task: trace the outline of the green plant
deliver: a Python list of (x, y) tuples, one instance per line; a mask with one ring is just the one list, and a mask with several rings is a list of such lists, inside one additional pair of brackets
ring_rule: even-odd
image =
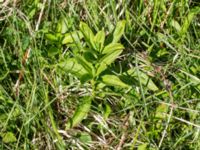
[[(90, 110), (91, 106), (91, 102), (95, 99), (97, 93), (99, 94), (98, 90), (102, 89), (103, 87), (110, 86), (121, 88), (131, 88), (132, 83), (124, 82), (127, 76), (133, 78), (137, 76), (137, 71), (134, 69), (130, 69), (119, 76), (109, 72), (109, 67), (119, 56), (123, 51), (124, 47), (119, 41), (124, 32), (126, 24), (124, 20), (117, 22), (116, 27), (113, 33), (107, 37), (106, 36), (104, 30), (98, 31), (95, 36), (93, 32), (86, 23), (82, 22), (80, 23), (79, 30), (70, 33), (66, 33), (63, 38), (62, 43), (67, 45), (71, 48), (72, 52), (71, 56), (63, 61), (57, 64), (57, 66), (65, 71), (74, 75), (83, 83), (87, 82), (90, 83), (92, 91), (91, 92), (91, 96), (89, 96), (82, 98), (82, 102), (76, 111), (73, 117), (67, 123), (66, 127), (67, 129), (75, 126), (82, 121), (82, 120), (87, 114)], [(147, 75), (141, 72), (139, 72), (141, 76), (141, 84), (146, 85), (149, 89), (154, 91), (158, 89), (154, 83), (150, 80), (149, 80)]]
[(91, 103), (95, 98), (98, 87), (103, 86), (109, 85), (114, 86), (119, 86), (123, 88), (131, 87), (122, 81), (121, 81), (119, 77), (115, 75), (106, 74), (104, 73), (108, 68), (118, 57), (123, 51), (124, 47), (119, 41), (124, 32), (125, 26), (125, 21), (119, 21), (117, 24), (115, 29), (113, 33), (111, 43), (106, 36), (104, 30), (98, 31), (96, 35), (91, 30), (86, 23), (82, 22), (80, 24), (80, 30), (65, 34), (62, 44), (68, 44), (72, 50), (72, 57), (66, 59), (58, 64), (59, 67), (70, 73), (74, 75), (80, 79), (82, 83), (89, 82), (92, 89), (91, 96), (89, 96), (82, 98), (82, 102), (79, 109), (78, 107), (74, 115), (70, 121), (68, 121), (66, 128), (74, 127), (75, 126), (82, 121), (82, 120), (87, 114), (90, 111)]

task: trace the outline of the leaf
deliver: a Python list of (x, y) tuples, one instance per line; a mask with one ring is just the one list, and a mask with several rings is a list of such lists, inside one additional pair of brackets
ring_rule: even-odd
[(181, 36), (184, 36), (187, 32), (190, 25), (193, 20), (193, 19), (196, 15), (200, 13), (200, 7), (194, 7), (194, 8), (190, 10), (188, 15), (186, 16), (183, 24), (181, 29), (179, 33)]
[(105, 70), (108, 66), (109, 65), (115, 61), (116, 58), (117, 60), (117, 58), (122, 52), (122, 50), (116, 50), (116, 51), (106, 54), (105, 56), (101, 58), (99, 62), (100, 62), (99, 66), (98, 67), (96, 75), (98, 76), (99, 74)]
[(142, 85), (147, 86), (148, 89), (153, 91), (157, 91), (158, 89), (158, 88), (155, 84), (148, 76), (149, 75), (147, 75), (143, 72), (138, 70), (138, 74), (135, 68), (133, 68), (127, 71), (128, 75), (129, 75), (134, 78), (138, 79), (138, 76), (139, 74), (139, 78)]
[(168, 53), (169, 55), (169, 51), (168, 51), (164, 48), (160, 49), (159, 49), (156, 54), (157, 57), (162, 57), (167, 55)]
[(113, 34), (113, 39), (112, 43), (115, 43), (119, 41), (121, 37), (124, 33), (126, 22), (127, 21), (123, 20), (118, 22), (117, 23), (115, 30)]
[(160, 119), (164, 119), (166, 116), (162, 113), (167, 113), (168, 109), (168, 106), (165, 104), (160, 104), (156, 109), (156, 111), (155, 118)]
[(94, 37), (94, 35), (92, 31), (86, 23), (82, 22), (80, 22), (80, 29), (84, 36), (88, 39), (91, 39), (89, 38)]
[(57, 24), (56, 31), (56, 32), (60, 32), (62, 34), (66, 33), (69, 28), (68, 24), (67, 26), (67, 22), (68, 22), (66, 18), (62, 17), (58, 22)]
[(89, 134), (85, 132), (81, 132), (80, 137), (79, 136), (80, 141), (84, 144), (88, 144), (88, 143), (92, 142), (92, 138), (91, 138), (90, 134)]
[(96, 46), (96, 50), (101, 51), (102, 50), (104, 46), (105, 36), (105, 32), (102, 30), (100, 31), (96, 34), (94, 38), (94, 42)]
[(64, 38), (62, 42), (62, 44), (66, 44), (79, 42), (83, 37), (83, 34), (79, 31), (75, 31), (71, 33), (66, 33), (64, 36)]
[(85, 68), (81, 65), (79, 64), (75, 58), (71, 58), (67, 59), (68, 60), (62, 62), (58, 64), (56, 64), (66, 72), (72, 73), (73, 74), (78, 77), (80, 77), (86, 74), (88, 74), (87, 70), (85, 70)]
[(110, 43), (109, 45), (105, 46), (105, 47), (102, 52), (102, 54), (105, 54), (113, 52), (113, 51), (122, 50), (124, 49), (124, 46), (122, 44), (118, 43)]
[(83, 54), (85, 59), (89, 62), (90, 62), (94, 64), (96, 63), (96, 59), (94, 55), (94, 54), (88, 51), (89, 52), (84, 52), (84, 54)]
[(54, 56), (59, 53), (60, 49), (58, 47), (52, 46), (48, 49), (48, 56)]
[(68, 28), (67, 23), (67, 19), (66, 18), (62, 18), (60, 22), (61, 29), (60, 33), (61, 31), (62, 34), (67, 32)]
[(105, 75), (101, 77), (103, 78), (102, 79), (103, 83), (104, 83), (110, 86), (118, 86), (122, 88), (129, 88), (130, 86), (121, 81), (120, 78), (114, 75)]
[(46, 33), (48, 34), (45, 34), (46, 39), (50, 40), (51, 41), (55, 42), (59, 40), (58, 36), (55, 35), (57, 34)]
[(92, 31), (86, 23), (82, 22), (80, 22), (80, 27), (79, 25), (81, 32), (82, 32), (84, 37), (86, 41), (89, 45), (90, 46), (94, 48), (95, 49), (96, 49), (94, 43), (93, 39), (94, 41), (94, 35)]
[(104, 114), (103, 115), (104, 119), (108, 119), (109, 115), (111, 114), (112, 110), (109, 104), (106, 103), (105, 106)]
[(191, 74), (183, 70), (180, 70), (180, 71), (189, 77), (191, 82), (196, 85), (200, 84), (200, 78), (198, 78), (198, 77)]
[(181, 26), (180, 25), (176, 20), (172, 19), (171, 22), (171, 26), (173, 27), (178, 31), (182, 30), (181, 29)]
[(82, 56), (78, 55), (76, 57), (77, 62), (84, 67), (85, 71), (86, 69), (88, 73), (92, 76), (94, 76), (95, 72), (95, 70), (92, 64), (86, 61)]
[(143, 143), (145, 144), (139, 145), (137, 150), (146, 150), (148, 144), (147, 143)]
[(2, 141), (5, 143), (12, 143), (17, 141), (16, 137), (15, 136), (12, 132), (8, 132), (4, 134), (3, 133), (2, 139), (3, 137)]
[(74, 127), (78, 125), (86, 116), (90, 110), (92, 99), (91, 97), (87, 96), (85, 97), (83, 97), (81, 102), (77, 109), (76, 110), (73, 116), (66, 124), (66, 130)]

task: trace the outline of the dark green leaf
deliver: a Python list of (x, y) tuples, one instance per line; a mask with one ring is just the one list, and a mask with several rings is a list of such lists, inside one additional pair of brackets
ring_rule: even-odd
[(53, 46), (49, 48), (48, 51), (48, 56), (53, 56), (57, 54), (58, 54), (60, 49), (57, 47)]
[(83, 54), (85, 59), (89, 62), (93, 63), (93, 65), (96, 61), (96, 59), (94, 55), (92, 55), (94, 54), (90, 52), (86, 52)]

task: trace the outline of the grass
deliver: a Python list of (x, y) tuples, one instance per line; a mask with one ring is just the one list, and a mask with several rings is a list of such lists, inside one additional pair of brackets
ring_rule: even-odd
[[(115, 1), (107, 0), (94, 1), (90, 0), (48, 0), (19, 0), (7, 1), (0, 1), (0, 104), (0, 149), (73, 149), (136, 149), (140, 150), (151, 149), (186, 149), (196, 150), (200, 149), (200, 52), (200, 31), (199, 26), (200, 2), (193, 0), (156, 0), (152, 1), (134, 0), (119, 0)], [(61, 62), (66, 61), (77, 53), (68, 45), (62, 44), (61, 37), (65, 34), (79, 29), (80, 21), (84, 22), (96, 33), (103, 28), (107, 35), (113, 33), (117, 23), (120, 19), (126, 21), (125, 31), (120, 41), (125, 47), (122, 54), (108, 68), (105, 72), (117, 76), (130, 87), (124, 88), (117, 86), (107, 86), (97, 89), (88, 114), (83, 116), (80, 123), (70, 129), (66, 129), (66, 123), (72, 118), (78, 107), (82, 107), (82, 97), (87, 97), (95, 88), (88, 82), (82, 83), (78, 77), (64, 70), (58, 70), (57, 65)], [(56, 40), (47, 38), (46, 34), (57, 35)], [(152, 89), (152, 83), (158, 89)]]

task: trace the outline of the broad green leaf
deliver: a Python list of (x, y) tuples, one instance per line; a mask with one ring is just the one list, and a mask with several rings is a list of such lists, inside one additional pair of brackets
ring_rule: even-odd
[(92, 31), (86, 23), (82, 22), (80, 22), (80, 29), (83, 34), (84, 37), (86, 41), (89, 45), (95, 49), (97, 48), (95, 48), (94, 39), (94, 35)]
[(68, 60), (62, 62), (58, 64), (57, 64), (60, 68), (66, 72), (72, 73), (73, 74), (78, 77), (80, 77), (86, 74), (88, 74), (87, 70), (85, 70), (85, 68), (77, 62), (77, 60), (73, 58), (71, 58), (67, 59)]
[[(103, 89), (103, 88), (107, 85), (102, 82), (101, 82), (97, 84), (96, 89), (99, 90)], [(103, 93), (100, 94), (105, 95)]]
[(48, 56), (53, 56), (59, 53), (60, 49), (58, 47), (52, 46), (48, 49)]
[(139, 145), (137, 150), (146, 150), (147, 149), (147, 145), (149, 144), (145, 143), (141, 145)]
[(82, 56), (78, 55), (76, 57), (77, 62), (85, 68), (85, 71), (86, 69), (88, 73), (92, 76), (95, 74), (95, 70), (92, 64), (86, 61)]
[(83, 36), (82, 32), (78, 31), (75, 31), (71, 33), (66, 33), (64, 36), (64, 38), (62, 42), (62, 44), (67, 44), (77, 42), (81, 41), (79, 40), (83, 38)]
[(64, 17), (61, 21), (61, 33), (63, 34), (67, 32), (68, 28), (67, 23), (67, 19), (65, 18)]
[(3, 139), (1, 140), (5, 143), (12, 143), (17, 141), (16, 137), (15, 136), (12, 132), (6, 132), (8, 133), (4, 133), (2, 136)]
[(62, 17), (58, 22), (57, 25), (57, 32), (60, 32), (62, 34), (66, 33), (68, 29), (67, 23), (67, 19)]
[(105, 110), (103, 115), (104, 117), (104, 119), (108, 119), (109, 115), (111, 114), (112, 110), (109, 104), (106, 103), (105, 106)]
[(116, 51), (109, 53), (102, 57), (99, 62), (100, 62), (99, 66), (98, 67), (96, 75), (98, 76), (99, 74), (105, 70), (108, 66), (109, 65), (115, 61), (116, 58), (117, 60), (117, 58), (122, 52), (122, 50), (116, 50)]
[(85, 59), (89, 62), (93, 63), (94, 65), (96, 63), (96, 59), (94, 54), (88, 51), (89, 52), (84, 52), (84, 54), (83, 54)]
[(90, 134), (89, 134), (85, 132), (81, 132), (79, 139), (83, 144), (87, 144), (91, 142), (92, 142), (92, 138), (91, 138)]
[(137, 72), (135, 68), (133, 68), (127, 71), (128, 75), (129, 75), (134, 78), (138, 79), (138, 75), (139, 75), (139, 78), (142, 85), (147, 86), (148, 89), (153, 91), (157, 91), (158, 89), (158, 88), (155, 84), (149, 77), (148, 75), (147, 75), (143, 72), (138, 70), (138, 74)]
[(180, 25), (176, 20), (172, 19), (171, 22), (171, 26), (173, 27), (178, 31), (182, 30), (181, 29), (181, 26)]
[(119, 41), (121, 37), (124, 33), (126, 22), (127, 21), (123, 20), (118, 22), (117, 23), (115, 30), (113, 34), (113, 41), (111, 42), (115, 43)]
[(95, 35), (94, 40), (95, 45), (97, 50), (100, 51), (102, 50), (104, 46), (105, 36), (105, 32), (102, 30), (100, 31)]
[(168, 111), (168, 106), (165, 104), (161, 104), (156, 108), (156, 112), (155, 117), (158, 119), (164, 119), (166, 116), (162, 113), (167, 113)]
[(94, 37), (94, 35), (92, 31), (86, 23), (82, 22), (80, 22), (80, 29), (81, 31), (87, 39), (91, 39), (89, 38)]
[(92, 49), (87, 47), (83, 47), (81, 50), (81, 51), (86, 52), (92, 53), (93, 56), (97, 59), (98, 58), (98, 54), (100, 54), (94, 49)]
[(69, 120), (66, 124), (66, 130), (74, 127), (78, 125), (86, 116), (90, 110), (92, 99), (91, 97), (87, 96), (83, 98), (82, 99), (80, 105), (78, 106), (72, 118), (70, 119)]
[(54, 42), (59, 41), (59, 36), (55, 34), (54, 34), (49, 33), (45, 34), (46, 39), (47, 39)]
[(124, 46), (122, 44), (118, 43), (110, 43), (109, 45), (105, 46), (102, 52), (102, 54), (105, 54), (113, 52), (113, 51), (122, 50), (124, 49)]
[(106, 75), (102, 76), (102, 78), (103, 83), (107, 84), (105, 85), (113, 86), (117, 86), (123, 88), (129, 88), (130, 86), (126, 84), (122, 81), (121, 82), (120, 78), (114, 75)]

